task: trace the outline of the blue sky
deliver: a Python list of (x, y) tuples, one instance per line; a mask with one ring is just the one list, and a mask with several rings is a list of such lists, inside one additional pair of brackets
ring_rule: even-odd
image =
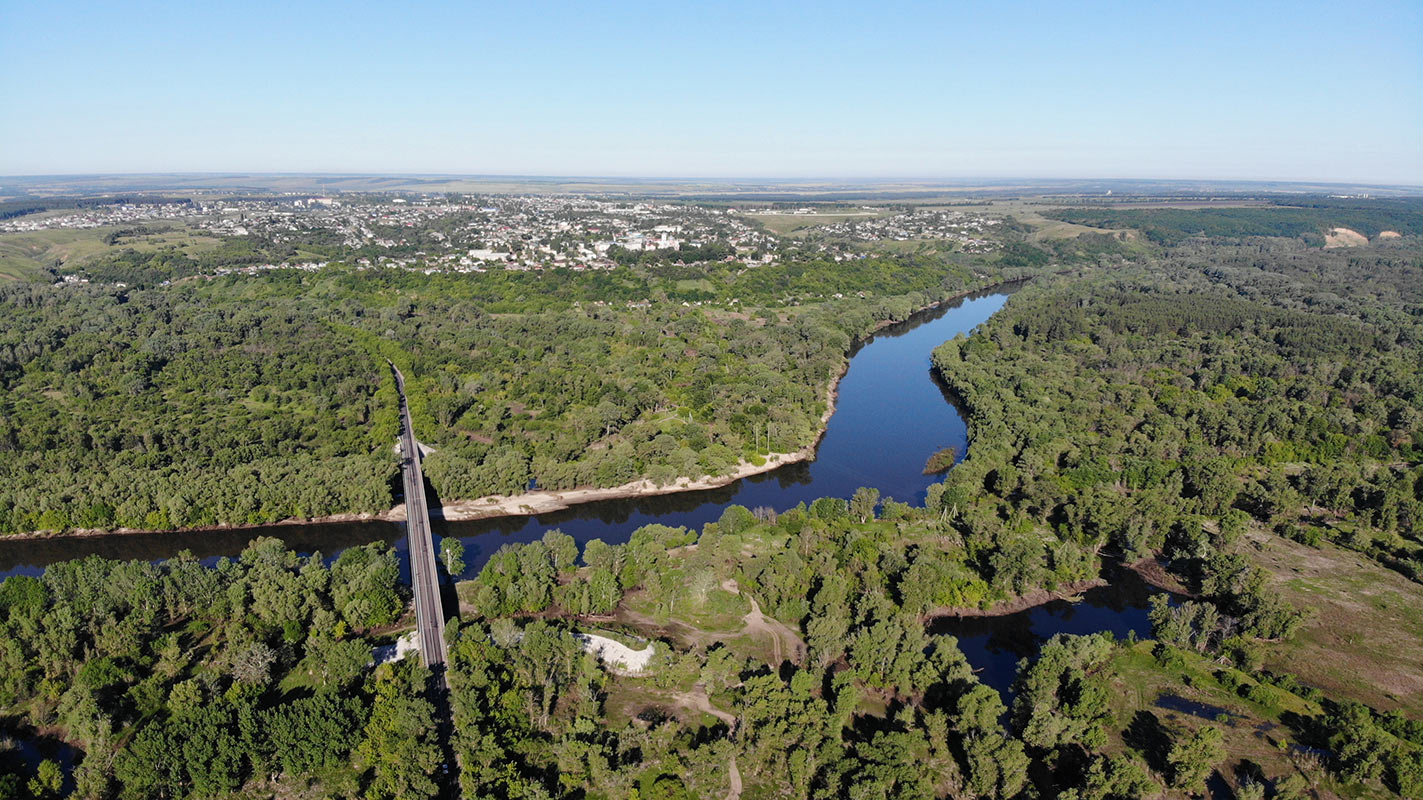
[(799, 3), (388, 2), (86, 3), (0, 1), (0, 174), (187, 171), (390, 172), (643, 176), (890, 178), (1059, 177), (1222, 178), (1423, 183), (1423, 2)]

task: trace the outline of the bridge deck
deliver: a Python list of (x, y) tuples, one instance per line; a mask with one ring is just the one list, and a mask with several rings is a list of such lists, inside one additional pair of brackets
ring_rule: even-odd
[(412, 587), (414, 593), (419, 647), (423, 662), (444, 681), (444, 667), (448, 654), (445, 639), (445, 623), (439, 588), (439, 581), (421, 464), (421, 454), (415, 439), (406, 395), (404, 377), (392, 364), (399, 393), (402, 424), (401, 447)]

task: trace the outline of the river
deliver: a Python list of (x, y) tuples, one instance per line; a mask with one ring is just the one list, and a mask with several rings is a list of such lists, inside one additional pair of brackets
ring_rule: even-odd
[[(467, 576), (475, 573), (501, 544), (537, 540), (545, 531), (556, 527), (583, 543), (596, 537), (611, 543), (626, 541), (634, 529), (652, 523), (696, 528), (719, 517), (727, 505), (766, 506), (782, 510), (826, 496), (848, 497), (862, 485), (880, 489), (884, 497), (919, 503), (935, 477), (921, 474), (929, 455), (947, 445), (966, 452), (966, 425), (940, 382), (930, 372), (929, 354), (934, 347), (960, 333), (968, 333), (1002, 307), (1009, 293), (993, 290), (957, 299), (885, 328), (855, 345), (847, 372), (839, 383), (837, 404), (813, 461), (799, 462), (714, 489), (641, 498), (590, 502), (548, 514), (456, 522), (433, 519), (435, 535), (460, 537), (466, 546)], [(346, 547), (379, 540), (394, 543), (404, 559), (403, 524), (378, 521), (261, 526), (252, 528), (47, 538), (0, 541), (0, 575), (40, 573), (47, 564), (96, 554), (115, 559), (164, 560), (186, 549), (203, 560), (236, 555), (255, 537), (276, 535), (297, 550), (334, 556)], [(439, 498), (430, 490), (431, 512), (439, 508)]]
[[(432, 521), (435, 536), (458, 536), (466, 546), (466, 577), (475, 573), (502, 543), (533, 541), (554, 527), (584, 543), (597, 537), (609, 543), (625, 542), (636, 528), (651, 523), (696, 528), (719, 517), (728, 504), (783, 510), (825, 496), (848, 498), (861, 485), (880, 489), (882, 496), (918, 504), (935, 478), (921, 472), (930, 454), (948, 445), (965, 454), (968, 446), (966, 426), (947, 391), (930, 370), (930, 352), (942, 342), (973, 330), (1004, 305), (1010, 290), (980, 292), (950, 302), (883, 329), (856, 346), (838, 390), (837, 405), (813, 461), (796, 463), (716, 489), (635, 499), (591, 502), (550, 514), (460, 522)], [(236, 555), (256, 536), (282, 537), (292, 549), (334, 556), (346, 547), (382, 540), (394, 544), (404, 563), (406, 543), (400, 523), (362, 522), (285, 525), (241, 529), (0, 541), (0, 574), (39, 574), (48, 563), (96, 554), (109, 558), (161, 560), (187, 550), (206, 560)], [(1100, 630), (1150, 632), (1145, 622), (1145, 590), (1119, 587), (1115, 578), (1113, 587), (1089, 591), (1077, 605), (1060, 601), (1005, 616), (939, 621), (934, 630), (955, 635), (972, 662), (996, 688), (1020, 657), (1031, 655), (1039, 641), (1057, 632), (1085, 633)], [(430, 507), (438, 509), (439, 499), (431, 492)]]

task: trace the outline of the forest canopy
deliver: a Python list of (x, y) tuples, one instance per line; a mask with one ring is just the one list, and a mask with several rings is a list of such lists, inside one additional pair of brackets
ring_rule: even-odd
[(1069, 208), (1043, 212), (1049, 218), (1095, 227), (1111, 229), (1130, 228), (1140, 230), (1152, 242), (1163, 245), (1174, 245), (1194, 236), (1221, 238), (1265, 237), (1301, 237), (1313, 234), (1313, 241), (1323, 244), (1322, 233), (1334, 227), (1349, 228), (1373, 239), (1386, 230), (1407, 235), (1423, 235), (1423, 201), (1415, 199), (1364, 201), (1306, 201), (1304, 208), (1285, 201), (1272, 205), (1217, 208)]

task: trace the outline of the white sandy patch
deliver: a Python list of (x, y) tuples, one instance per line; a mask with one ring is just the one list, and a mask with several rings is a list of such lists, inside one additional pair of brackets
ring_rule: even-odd
[(418, 651), (418, 632), (411, 631), (398, 638), (394, 645), (382, 646), (373, 649), (373, 660), (375, 664), (381, 664), (399, 661), (403, 659), (407, 653)]
[(581, 641), (586, 651), (595, 655), (606, 665), (621, 669), (632, 674), (642, 674), (655, 651), (655, 645), (651, 642), (642, 650), (635, 650), (615, 640), (594, 634), (578, 633), (574, 636)]

